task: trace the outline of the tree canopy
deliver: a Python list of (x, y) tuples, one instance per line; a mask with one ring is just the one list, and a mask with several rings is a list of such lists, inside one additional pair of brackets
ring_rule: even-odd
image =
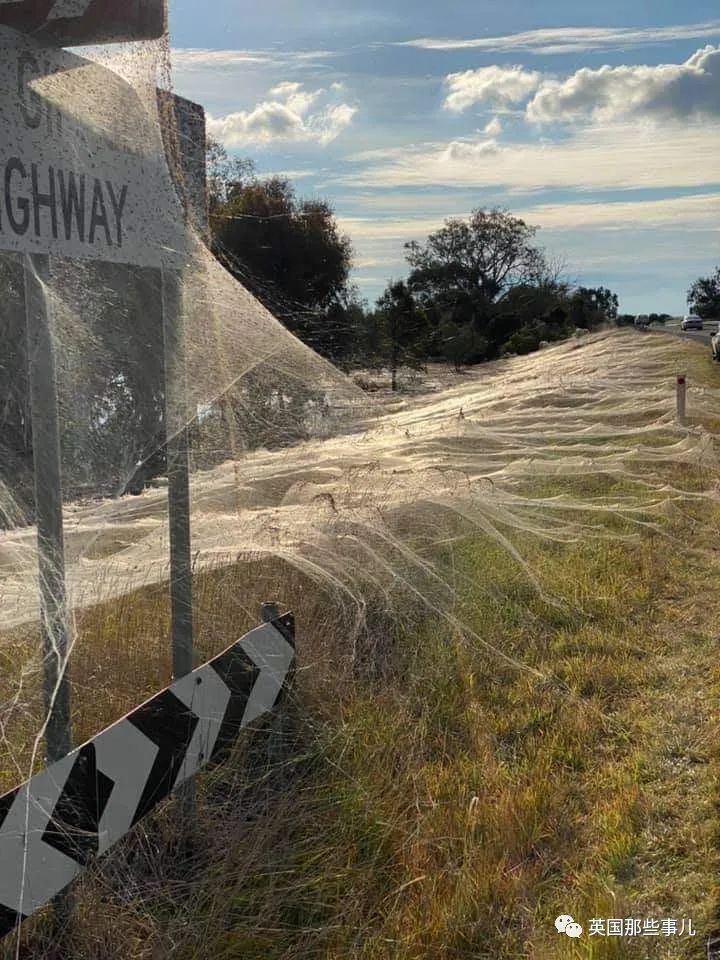
[(505, 211), (497, 209), (487, 211), (476, 209), (467, 220), (452, 218), (446, 220), (444, 227), (429, 236), (424, 244), (413, 242), (406, 244), (407, 258), (412, 270), (408, 281), (414, 289), (432, 294), (453, 289), (469, 294), (479, 293), (485, 302), (494, 303), (509, 287), (538, 280), (546, 266), (543, 254), (531, 243), (537, 230)]
[(424, 241), (405, 244), (409, 273), (405, 280), (390, 281), (374, 310), (368, 310), (350, 282), (352, 251), (350, 240), (340, 232), (332, 206), (322, 199), (300, 199), (289, 181), (281, 176), (259, 177), (251, 160), (230, 158), (222, 146), (210, 140), (208, 148), (208, 173), (210, 218), (214, 252), (246, 287), (297, 336), (335, 362), (375, 362), (382, 359), (395, 371), (400, 363), (415, 363), (422, 359), (446, 359), (457, 365), (480, 362), (510, 352), (527, 352), (543, 341), (567, 337), (577, 326), (589, 329), (618, 318), (618, 297), (606, 288), (571, 287), (536, 241), (537, 228), (503, 209), (476, 209), (466, 218), (450, 218)]
[(345, 309), (353, 300), (349, 279), (352, 257), (350, 240), (340, 232), (332, 207), (323, 199), (299, 199), (289, 180), (279, 176), (259, 178), (251, 161), (230, 161), (223, 149), (211, 141), (208, 154), (210, 193), (210, 221), (214, 252), (243, 284), (295, 334), (319, 351), (332, 355), (340, 339)]
[(704, 319), (713, 319), (720, 318), (720, 267), (717, 267), (712, 275), (708, 277), (702, 277), (696, 280), (689, 289), (687, 295), (687, 302), (692, 312)]
[(397, 373), (399, 365), (403, 363), (409, 366), (418, 366), (428, 355), (428, 327), (426, 313), (404, 281), (390, 282), (382, 296), (378, 299), (375, 318), (380, 334), (380, 346), (386, 349), (391, 371), (391, 385), (394, 391), (397, 387)]
[(554, 340), (568, 335), (578, 326), (592, 328), (617, 316), (618, 297), (606, 288), (573, 288), (561, 276), (561, 267), (550, 261), (545, 252), (536, 242), (537, 228), (502, 209), (475, 209), (467, 219), (451, 218), (423, 243), (413, 242), (405, 245), (410, 271), (407, 283), (409, 291), (422, 305), (434, 333), (429, 339), (433, 354), (459, 364), (480, 362), (508, 352), (526, 352), (545, 340)]

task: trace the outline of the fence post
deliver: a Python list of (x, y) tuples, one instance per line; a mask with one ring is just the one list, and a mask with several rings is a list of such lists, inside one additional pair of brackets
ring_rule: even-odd
[(686, 421), (686, 375), (677, 375), (676, 397), (677, 415), (678, 424), (685, 425)]

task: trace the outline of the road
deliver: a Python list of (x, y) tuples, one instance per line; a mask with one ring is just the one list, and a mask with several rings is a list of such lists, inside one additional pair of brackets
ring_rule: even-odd
[(681, 319), (669, 321), (663, 325), (656, 325), (650, 328), (650, 329), (660, 333), (665, 333), (685, 339), (693, 339), (703, 343), (709, 347), (712, 334), (716, 331), (718, 325), (713, 322), (706, 322), (702, 331), (681, 331)]

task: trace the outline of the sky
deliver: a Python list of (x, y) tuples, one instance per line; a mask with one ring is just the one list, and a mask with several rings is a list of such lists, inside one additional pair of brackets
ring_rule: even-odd
[(717, 0), (690, 0), (681, 6), (673, 0), (547, 0), (541, 5), (525, 0), (377, 0), (215, 0), (202, 6), (195, 0), (171, 0), (170, 22), (175, 91), (205, 106), (209, 132), (235, 156), (253, 158), (260, 173), (282, 173), (292, 180), (299, 196), (329, 199), (355, 253), (354, 281), (371, 304), (390, 281), (407, 276), (404, 243), (425, 238), (449, 217), (467, 217), (473, 209), (501, 207), (539, 228), (536, 240), (572, 283), (607, 286), (619, 294), (622, 313), (686, 312), (686, 290), (698, 276), (710, 274), (720, 262), (720, 27)]

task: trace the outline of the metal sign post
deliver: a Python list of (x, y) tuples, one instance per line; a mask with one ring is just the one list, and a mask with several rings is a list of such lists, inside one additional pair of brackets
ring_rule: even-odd
[(46, 713), (46, 759), (49, 764), (59, 761), (70, 751), (72, 744), (70, 712), (70, 686), (68, 674), (69, 641), (66, 610), (60, 437), (55, 366), (50, 313), (46, 292), (50, 271), (48, 256), (40, 254), (25, 254), (24, 261), (27, 359), (32, 427), (38, 559), (41, 605), (41, 644), (44, 666), (44, 694)]
[(170, 554), (171, 630), (173, 678), (178, 679), (193, 671), (192, 581), (190, 522), (189, 458), (187, 391), (185, 365), (184, 318), (181, 274), (174, 270), (162, 270), (162, 304), (165, 368), (165, 417), (166, 421)]
[[(161, 290), (165, 380), (165, 414), (170, 552), (170, 583), (172, 671), (176, 681), (193, 671), (193, 621), (189, 465), (189, 419), (187, 405), (187, 389), (182, 274), (171, 269), (161, 271)], [(180, 814), (186, 823), (193, 817), (195, 806), (194, 782), (188, 779), (179, 790)], [(186, 825), (181, 839), (189, 854), (192, 846), (190, 832)]]

